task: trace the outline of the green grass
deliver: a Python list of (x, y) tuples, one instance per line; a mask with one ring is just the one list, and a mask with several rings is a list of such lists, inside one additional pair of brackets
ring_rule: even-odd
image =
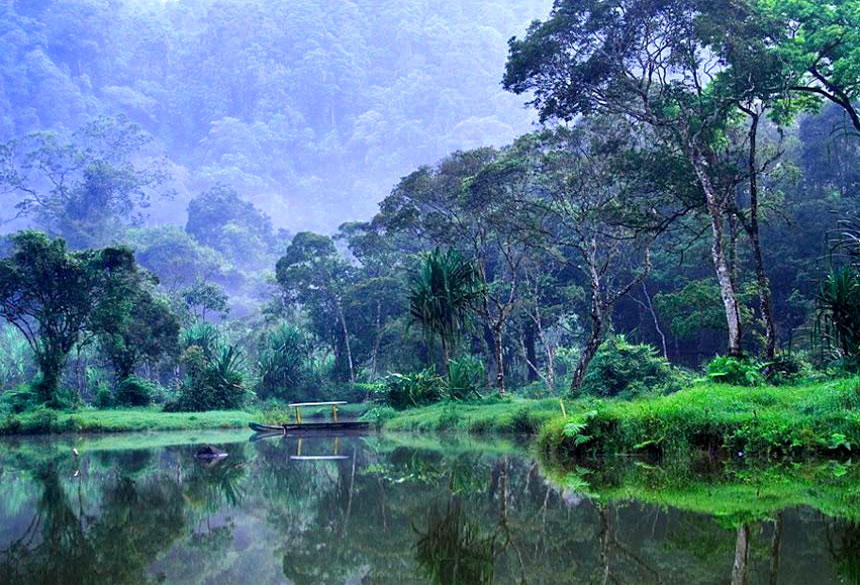
[(369, 411), (364, 418), (392, 431), (429, 431), (450, 430), (477, 433), (503, 433), (538, 434), (537, 444), (541, 451), (563, 462), (609, 454), (649, 453), (662, 456), (696, 450), (758, 456), (787, 456), (813, 454), (849, 453), (860, 448), (860, 377), (792, 386), (742, 387), (702, 383), (673, 394), (627, 401), (614, 399), (564, 400), (567, 416), (562, 416), (558, 398), (534, 400), (511, 396), (472, 402), (442, 402), (425, 407), (398, 411), (383, 407)]
[(542, 452), (563, 462), (599, 454), (649, 452), (660, 455), (683, 453), (695, 449), (760, 457), (849, 452), (860, 448), (860, 378), (854, 378), (788, 387), (739, 387), (711, 384), (702, 384), (670, 395), (626, 402), (610, 400), (584, 401), (569, 409), (567, 417), (557, 416), (542, 428), (537, 442)]
[(429, 406), (401, 411), (397, 411), (387, 408), (379, 408), (368, 412), (363, 419), (379, 423), (386, 431), (460, 431), (478, 434), (491, 433), (506, 433), (533, 434), (545, 423), (561, 412), (558, 398), (551, 398), (535, 400), (509, 396), (501, 399), (497, 398), (471, 402), (441, 402)]
[(223, 411), (167, 413), (155, 408), (131, 408), (129, 409), (84, 409), (76, 411), (56, 411), (41, 409), (0, 418), (0, 434), (38, 434), (72, 432), (85, 433), (221, 429), (246, 427), (249, 422), (259, 419), (259, 414), (242, 411)]

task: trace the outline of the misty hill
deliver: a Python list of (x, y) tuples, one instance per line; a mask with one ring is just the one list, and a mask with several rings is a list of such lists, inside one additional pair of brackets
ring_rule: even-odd
[(502, 91), (499, 81), (505, 60), (507, 39), (547, 12), (549, 0), (379, 1), (267, 0), (30, 0), (0, 4), (0, 141), (38, 130), (72, 131), (94, 115), (123, 113), (155, 137), (149, 155), (167, 155), (179, 197), (149, 211), (151, 223), (184, 223), (188, 198), (221, 182), (230, 186), (272, 216), (276, 225), (294, 229), (332, 229), (345, 220), (369, 216), (397, 180), (420, 164), (431, 163), (454, 150), (507, 143), (528, 129), (535, 115), (522, 107), (524, 99)]

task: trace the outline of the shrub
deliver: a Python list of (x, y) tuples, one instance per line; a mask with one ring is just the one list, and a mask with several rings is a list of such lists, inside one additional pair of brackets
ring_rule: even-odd
[(97, 388), (93, 400), (93, 406), (100, 409), (106, 409), (114, 406), (114, 398), (107, 384), (100, 384)]
[(797, 383), (798, 381), (812, 373), (812, 369), (811, 365), (802, 355), (786, 353), (776, 355), (772, 361), (765, 364), (764, 373), (767, 382), (774, 385), (788, 385)]
[(27, 384), (22, 384), (14, 389), (5, 391), (0, 397), (0, 412), (11, 414), (16, 414), (24, 412), (34, 407), (38, 401), (38, 397), (36, 389)]
[(462, 400), (472, 397), (481, 397), (480, 391), (486, 386), (486, 372), (484, 364), (479, 358), (472, 356), (464, 356), (458, 359), (452, 359), (449, 363), (449, 370), (447, 378), (443, 380), (446, 397), (455, 400)]
[(430, 368), (411, 374), (391, 374), (386, 377), (384, 386), (378, 399), (385, 404), (395, 409), (399, 410), (433, 403), (441, 399), (443, 395), (443, 380)]
[(135, 376), (130, 376), (122, 381), (117, 387), (115, 399), (116, 406), (126, 406), (130, 407), (141, 406), (149, 406), (152, 402), (153, 396), (158, 393), (158, 386), (149, 381)]
[(670, 390), (677, 378), (669, 362), (657, 354), (657, 350), (649, 344), (630, 344), (623, 335), (616, 335), (609, 338), (599, 349), (589, 365), (583, 382), (582, 391), (586, 394), (601, 396), (630, 398), (639, 394), (661, 390)]
[(248, 393), (244, 385), (244, 377), (242, 369), (242, 358), (239, 348), (233, 345), (225, 345), (218, 348), (209, 359), (199, 346), (193, 345), (186, 351), (183, 359), (188, 369), (188, 373), (180, 388), (180, 394), (177, 400), (164, 406), (167, 411), (192, 411), (223, 410), (241, 408), (247, 400)]
[(860, 270), (850, 266), (843, 266), (831, 270), (819, 286), (816, 302), (816, 329), (822, 341), (823, 347), (829, 349), (840, 365), (850, 371), (860, 369)]
[(740, 386), (755, 386), (762, 385), (765, 381), (762, 363), (752, 358), (741, 358), (729, 356), (717, 356), (708, 365), (708, 375), (714, 382)]
[(301, 331), (287, 324), (283, 324), (263, 334), (259, 342), (259, 350), (257, 366), (259, 375), (259, 381), (256, 388), (257, 394), (260, 398), (265, 399), (273, 397), (285, 400), (303, 399), (302, 390), (310, 376), (307, 364), (311, 350), (310, 345)]

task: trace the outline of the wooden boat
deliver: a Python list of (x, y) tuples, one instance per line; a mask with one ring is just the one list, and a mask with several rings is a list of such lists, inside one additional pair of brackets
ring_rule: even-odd
[[(337, 406), (347, 404), (343, 401), (333, 401), (331, 402), (318, 402), (290, 403), (290, 407), (295, 408), (296, 416), (296, 422), (277, 425), (266, 425), (252, 422), (248, 425), (254, 432), (274, 435), (279, 434), (304, 434), (318, 432), (350, 432), (367, 430), (370, 426), (368, 422), (352, 421), (338, 421)], [(302, 422), (301, 407), (319, 407), (322, 406), (332, 406), (332, 420), (321, 422)]]
[(249, 423), (250, 429), (258, 433), (283, 434), (288, 434), (318, 432), (323, 431), (327, 432), (340, 431), (356, 431), (367, 430), (370, 426), (368, 422), (352, 421), (341, 421), (337, 422), (308, 422), (299, 424), (295, 423), (288, 423), (280, 425), (266, 425), (255, 423)]

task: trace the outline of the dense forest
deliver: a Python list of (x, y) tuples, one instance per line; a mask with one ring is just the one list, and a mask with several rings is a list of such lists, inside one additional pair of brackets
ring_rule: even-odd
[(40, 402), (62, 407), (163, 405), (170, 410), (208, 410), (303, 399), (379, 399), (396, 408), (515, 392), (532, 397), (591, 394), (624, 397), (675, 392), (705, 373), (713, 380), (746, 386), (792, 383), (856, 371), (860, 362), (860, 119), (854, 105), (860, 86), (858, 2), (836, 2), (824, 9), (808, 1), (580, 0), (444, 3), (411, 1), (384, 8), (372, 2), (326, 3), (77, 0), (6, 3), (1, 11), (0, 173), (8, 231), (0, 262), (0, 382), (4, 410), (14, 413)]
[(160, 192), (175, 191), (175, 198), (147, 211), (156, 223), (181, 223), (190, 196), (225, 183), (273, 217), (277, 228), (331, 230), (344, 221), (373, 214), (376, 203), (398, 177), (453, 150), (491, 144), (501, 146), (528, 129), (534, 116), (522, 107), (523, 101), (500, 88), (499, 72), (504, 65), (506, 40), (548, 9), (549, 0), (478, 0), (452, 3), (411, 0), (390, 5), (364, 0), (345, 2), (254, 0), (231, 1), (189, 0), (30, 0), (0, 5), (0, 138), (7, 140), (38, 131), (73, 132), (96, 116), (124, 114), (153, 139), (137, 158), (158, 160), (169, 167), (171, 181)]

